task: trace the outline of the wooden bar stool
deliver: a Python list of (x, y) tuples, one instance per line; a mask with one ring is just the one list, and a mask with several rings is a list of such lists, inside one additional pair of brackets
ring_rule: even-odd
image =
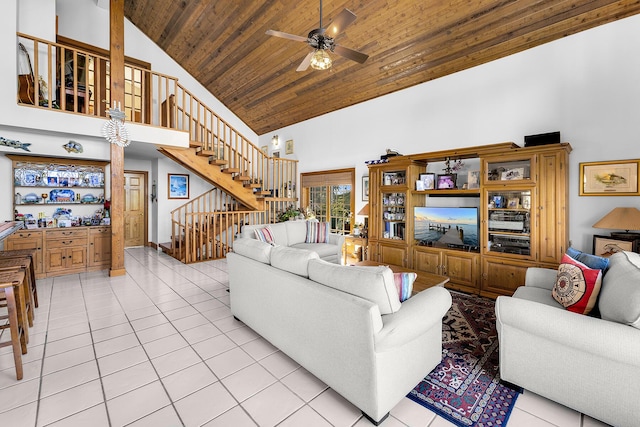
[(38, 298), (36, 284), (35, 269), (35, 265), (36, 249), (19, 249), (17, 250), (6, 250), (0, 251), (0, 259), (5, 258), (20, 258), (27, 257), (31, 260), (31, 265), (29, 269), (29, 274), (31, 282), (32, 293), (34, 302), (34, 306), (37, 308), (39, 306), (38, 302)]
[(24, 300), (25, 302), (25, 297), (23, 293), (23, 284), (25, 281), (25, 273), (22, 269), (21, 270), (5, 271), (0, 272), (0, 292), (5, 298), (8, 311), (7, 315), (0, 316), (1, 321), (8, 319), (8, 324), (0, 325), (0, 329), (10, 329), (11, 341), (0, 342), (0, 347), (12, 346), (17, 380), (21, 380), (23, 377), (22, 354), (27, 354), (27, 331)]
[[(30, 264), (29, 258), (15, 258), (11, 259), (0, 259), (0, 272), (23, 271), (23, 280), (22, 284), (23, 288), (25, 311), (25, 315), (29, 326), (33, 326), (34, 312), (34, 307), (30, 284), (29, 283), (29, 277), (27, 273), (27, 269)], [(28, 343), (28, 329), (25, 333)]]

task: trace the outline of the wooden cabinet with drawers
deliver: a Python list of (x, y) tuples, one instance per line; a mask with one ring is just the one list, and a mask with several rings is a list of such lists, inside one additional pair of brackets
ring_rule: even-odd
[(22, 230), (10, 235), (5, 242), (5, 246), (7, 250), (19, 250), (28, 249), (35, 250), (34, 271), (37, 277), (44, 277), (43, 258), (43, 234), (38, 230)]
[(37, 278), (50, 277), (95, 270), (108, 269), (110, 265), (111, 255), (111, 228), (106, 226), (62, 228), (22, 230), (13, 234), (6, 239), (5, 246), (7, 250), (24, 249), (36, 249), (35, 272)]
[(86, 270), (87, 262), (88, 229), (76, 229), (47, 230), (45, 244), (45, 269), (48, 274), (54, 274), (59, 273), (64, 274), (73, 273)]

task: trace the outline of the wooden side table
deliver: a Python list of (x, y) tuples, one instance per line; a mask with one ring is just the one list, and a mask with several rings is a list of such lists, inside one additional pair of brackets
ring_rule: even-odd
[(366, 254), (368, 242), (367, 238), (360, 236), (350, 235), (346, 235), (345, 238), (342, 252), (343, 256), (343, 265), (353, 265), (358, 262), (366, 260)]

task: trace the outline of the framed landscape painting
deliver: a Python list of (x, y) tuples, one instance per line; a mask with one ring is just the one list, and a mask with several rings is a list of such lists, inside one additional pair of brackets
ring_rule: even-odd
[(189, 174), (168, 174), (168, 199), (189, 199)]
[(638, 172), (640, 160), (629, 160), (598, 162), (585, 162), (579, 164), (580, 170), (580, 196), (592, 196), (615, 195), (625, 196), (632, 195), (640, 195), (638, 183)]

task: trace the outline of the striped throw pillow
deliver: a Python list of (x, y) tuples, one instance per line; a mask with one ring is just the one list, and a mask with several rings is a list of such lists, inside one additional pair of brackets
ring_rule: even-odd
[(307, 224), (307, 231), (305, 241), (305, 243), (328, 243), (328, 235), (330, 230), (328, 222), (313, 222), (309, 221)]
[(274, 238), (271, 230), (268, 226), (264, 228), (260, 229), (255, 229), (254, 232), (257, 240), (259, 240), (263, 242), (268, 243), (273, 245), (274, 243)]
[(414, 282), (417, 277), (417, 274), (413, 272), (402, 272), (400, 273), (394, 273), (394, 281), (397, 289), (400, 302), (404, 301), (411, 297)]

